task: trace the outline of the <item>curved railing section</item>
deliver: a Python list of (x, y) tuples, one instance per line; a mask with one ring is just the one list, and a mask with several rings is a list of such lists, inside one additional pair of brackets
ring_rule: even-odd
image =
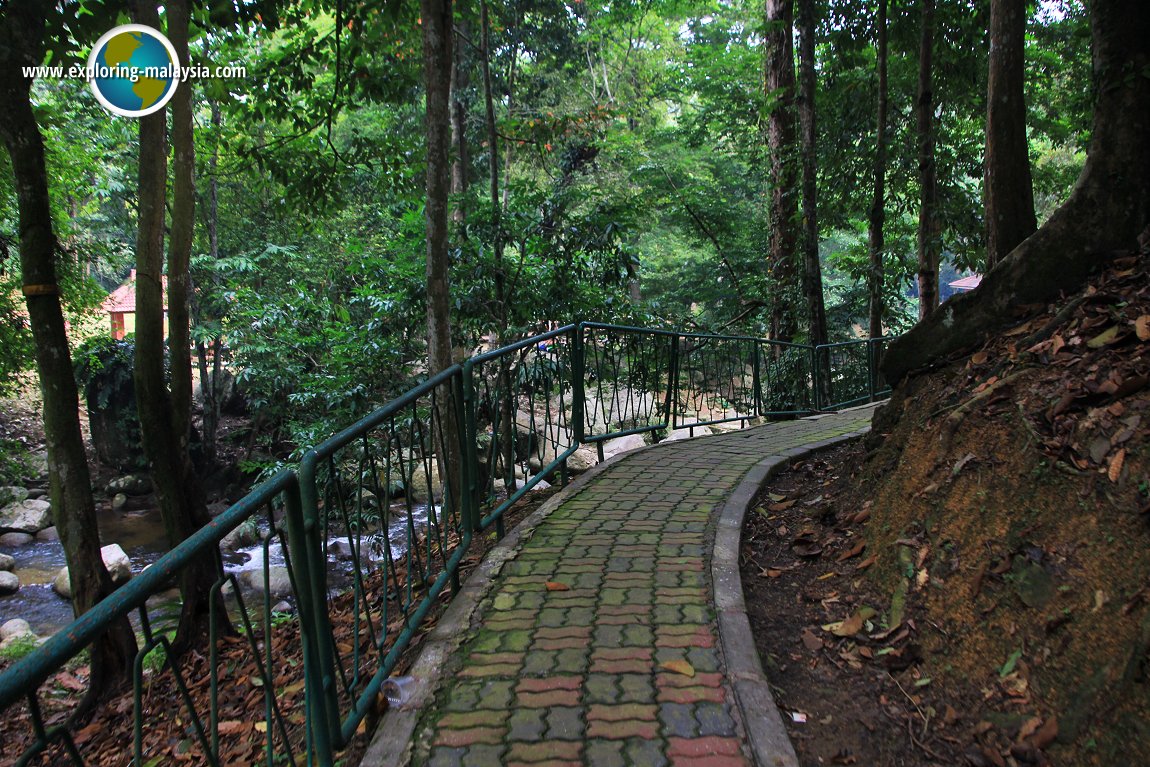
[[(130, 617), (138, 637), (130, 698), (119, 696), (115, 716), (101, 715), (95, 720), (116, 730), (115, 741), (131, 745), (131, 763), (143, 767), (165, 764), (175, 756), (194, 763), (217, 765), (243, 763), (331, 765), (376, 708), (382, 688), (429, 615), (456, 591), (473, 536), (493, 528), (501, 536), (505, 512), (528, 492), (605, 458), (625, 438), (658, 441), (685, 429), (730, 428), (873, 401), (887, 390), (876, 369), (886, 339), (862, 340), (814, 347), (749, 337), (685, 333), (582, 322), (483, 353), (441, 372), (305, 453), (297, 469), (283, 469), (0, 676), (0, 764), (93, 764), (107, 755), (92, 753), (93, 726), (71, 718), (74, 696), (57, 693), (83, 685), (84, 653), (112, 622)], [(206, 644), (176, 657), (170, 646), (180, 599), (173, 587), (182, 572), (242, 527), (254, 542), (247, 562), (229, 565), (212, 590)]]

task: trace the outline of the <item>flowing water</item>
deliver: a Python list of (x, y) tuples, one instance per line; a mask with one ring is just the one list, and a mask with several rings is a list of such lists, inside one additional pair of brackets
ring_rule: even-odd
[[(21, 588), (16, 594), (0, 598), (0, 624), (15, 618), (27, 620), (33, 631), (42, 636), (48, 636), (66, 626), (73, 619), (71, 603), (53, 592), (52, 583), (58, 572), (66, 564), (60, 542), (36, 541), (20, 548), (0, 546), (0, 553), (10, 554), (17, 561), (13, 572), (20, 578)], [(158, 510), (123, 513), (108, 511), (98, 512), (98, 520), (102, 544), (119, 543), (131, 561), (134, 574), (154, 562), (168, 550), (162, 522)], [(350, 545), (346, 540), (334, 537), (329, 540), (329, 573), (332, 586), (347, 584)], [(225, 571), (231, 573), (263, 569), (264, 564), (264, 545), (258, 544), (225, 557)], [(406, 552), (409, 526), (404, 506), (393, 507), (388, 527), (388, 537), (393, 558)], [(382, 559), (382, 545), (372, 545), (379, 536), (365, 535), (361, 538), (361, 550), (368, 563)], [(272, 567), (287, 564), (279, 540), (274, 538), (268, 545), (268, 561)], [(413, 506), (411, 526), (418, 531), (427, 524), (428, 506)]]

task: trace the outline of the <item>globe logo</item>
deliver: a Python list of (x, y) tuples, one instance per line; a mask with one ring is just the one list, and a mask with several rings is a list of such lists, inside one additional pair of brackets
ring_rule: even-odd
[(151, 27), (138, 24), (126, 24), (114, 28), (103, 35), (94, 46), (88, 60), (88, 73), (90, 86), (98, 101), (113, 114), (129, 117), (142, 117), (162, 109), (173, 96), (179, 82), (177, 57), (173, 47), (166, 37)]

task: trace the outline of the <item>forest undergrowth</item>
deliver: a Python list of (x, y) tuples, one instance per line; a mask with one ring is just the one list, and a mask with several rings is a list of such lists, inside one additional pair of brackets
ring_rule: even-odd
[(760, 652), (803, 764), (965, 765), (1150, 765), (1150, 463), (1146, 439), (1150, 420), (1150, 253), (1116, 259), (1081, 292), (1032, 315), (957, 359), (908, 379), (879, 413), (865, 443), (800, 460), (766, 487), (743, 533), (743, 578)]

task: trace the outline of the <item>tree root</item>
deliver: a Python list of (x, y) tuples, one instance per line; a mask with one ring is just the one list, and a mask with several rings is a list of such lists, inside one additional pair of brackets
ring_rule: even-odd
[(968, 414), (998, 391), (1010, 385), (1026, 371), (1020, 371), (994, 382), (970, 398), (960, 405), (946, 418), (940, 429), (940, 438), (943, 455), (949, 453), (954, 436)]

